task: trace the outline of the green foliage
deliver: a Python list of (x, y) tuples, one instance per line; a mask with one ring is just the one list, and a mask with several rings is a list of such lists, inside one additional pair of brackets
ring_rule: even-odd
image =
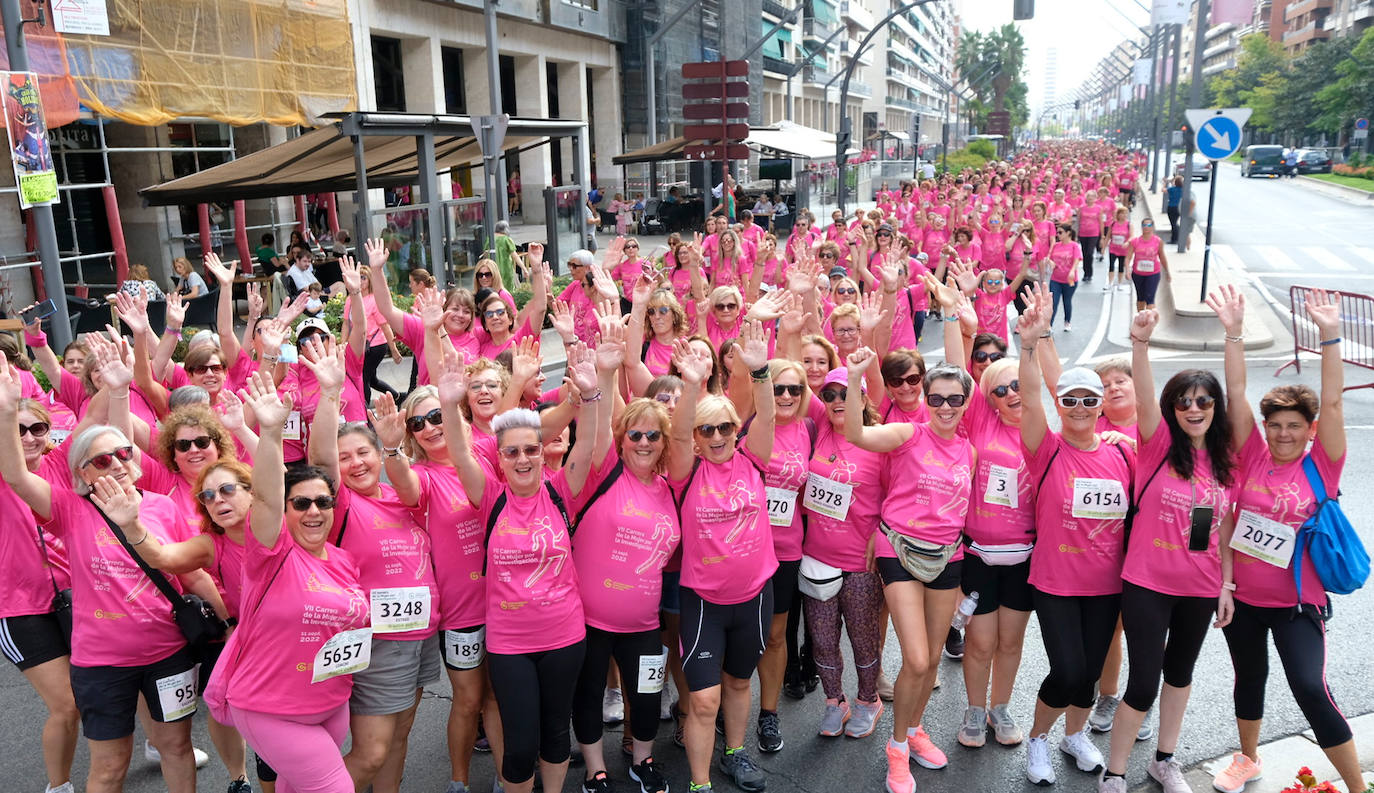
[(1265, 77), (1284, 70), (1288, 64), (1288, 59), (1279, 43), (1272, 40), (1265, 33), (1253, 33), (1242, 38), (1236, 67), (1218, 74), (1210, 81), (1219, 107), (1249, 106), (1250, 94), (1261, 85)]
[(43, 367), (35, 363), (31, 369), (31, 373), (42, 389), (47, 392), (51, 392), (55, 389), (48, 379)]
[[(512, 292), (512, 296), (515, 301), (517, 309), (523, 308), (533, 296), (529, 283), (525, 282), (516, 287)], [(552, 297), (560, 294), (572, 281), (571, 275), (560, 275), (553, 278)]]
[(1339, 78), (1321, 88), (1316, 97), (1317, 105), (1322, 108), (1324, 118), (1339, 125), (1342, 130), (1351, 128), (1354, 118), (1366, 115), (1374, 104), (1374, 27), (1366, 30), (1347, 58), (1336, 65), (1335, 72)]
[(993, 31), (986, 33), (976, 31), (966, 32), (961, 36), (955, 58), (956, 70), (960, 76), (960, 87), (975, 98), (972, 104), (975, 127), (986, 127), (988, 110), (1003, 109), (1011, 111), (1013, 127), (1026, 124), (1029, 113), (1027, 99), (1028, 89), (1022, 77), (1025, 55), (1024, 38), (1014, 24), (1009, 23)]
[(981, 153), (982, 147), (975, 151), (975, 147), (982, 143), (991, 149), (991, 141), (975, 141), (968, 148), (951, 151), (946, 161), (944, 157), (937, 161), (943, 172), (958, 174), (966, 168), (977, 170), (982, 168), (995, 154), (995, 149), (991, 156), (985, 156)]
[(988, 140), (977, 140), (970, 143), (965, 150), (966, 152), (980, 156), (986, 161), (995, 158), (997, 155), (996, 148), (992, 142)]

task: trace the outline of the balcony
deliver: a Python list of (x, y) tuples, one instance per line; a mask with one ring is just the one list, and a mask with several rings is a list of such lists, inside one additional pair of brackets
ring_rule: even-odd
[(1365, 0), (1352, 9), (1350, 17), (1352, 23), (1366, 20), (1374, 17), (1374, 0)]
[(1284, 21), (1288, 23), (1300, 19), (1305, 15), (1314, 11), (1330, 11), (1334, 4), (1334, 0), (1303, 0), (1287, 7), (1284, 12)]
[(793, 8), (777, 0), (762, 0), (762, 13), (771, 15), (776, 18), (780, 19), (792, 11)]
[(1204, 51), (1204, 60), (1209, 60), (1220, 54), (1231, 50), (1235, 50), (1238, 46), (1238, 40), (1229, 37), (1207, 47)]
[(885, 98), (885, 102), (888, 107), (894, 107), (912, 111), (918, 111), (922, 109), (919, 104), (908, 99), (897, 97), (889, 96)]
[(830, 81), (835, 74), (828, 69), (827, 65), (813, 60), (803, 68), (803, 78), (806, 83), (810, 83), (823, 85)]
[(1314, 22), (1307, 23), (1303, 27), (1283, 33), (1282, 42), (1285, 47), (1291, 49), (1297, 47), (1301, 47), (1315, 39), (1320, 39), (1324, 40), (1330, 37), (1330, 32), (1321, 28)]
[(851, 81), (849, 88), (849, 93), (851, 97), (856, 97), (869, 98), (873, 96), (872, 88), (865, 83), (858, 81)]
[(791, 64), (786, 60), (768, 56), (763, 56), (763, 71), (766, 73), (772, 73), (784, 77), (790, 72)]
[(872, 13), (860, 3), (853, 0), (845, 0), (840, 5), (840, 15), (844, 20), (865, 30), (870, 30), (874, 25), (875, 21)]

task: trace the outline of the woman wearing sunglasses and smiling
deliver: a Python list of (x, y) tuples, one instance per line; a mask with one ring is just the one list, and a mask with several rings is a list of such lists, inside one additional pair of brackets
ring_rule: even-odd
[(548, 265), (542, 262), (542, 246), (531, 245), (531, 249), (539, 247), (538, 258), (532, 251), (530, 256), (532, 296), (519, 312), (515, 313), (510, 302), (500, 294), (492, 293), (483, 300), (478, 310), (481, 327), (479, 353), (481, 357), (493, 359), (522, 338), (537, 337), (543, 327), (548, 295), (552, 279)]

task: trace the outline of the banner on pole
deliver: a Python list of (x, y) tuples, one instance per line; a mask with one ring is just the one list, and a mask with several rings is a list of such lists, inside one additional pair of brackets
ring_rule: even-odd
[(1136, 85), (1150, 85), (1153, 70), (1153, 59), (1147, 58), (1141, 58), (1134, 61), (1132, 81)]
[(1188, 24), (1190, 15), (1190, 0), (1152, 0), (1150, 25)]
[(1211, 26), (1217, 26), (1228, 23), (1238, 26), (1248, 25), (1252, 22), (1255, 4), (1250, 0), (1213, 0), (1211, 9), (1210, 22)]
[(53, 158), (47, 134), (36, 73), (31, 72), (0, 72), (4, 77), (4, 106), (6, 127), (21, 208), (58, 203), (59, 196)]

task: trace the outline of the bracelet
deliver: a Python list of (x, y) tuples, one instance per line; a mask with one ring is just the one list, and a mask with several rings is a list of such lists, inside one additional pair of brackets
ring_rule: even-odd
[(278, 362), (280, 356), (273, 356), (265, 355), (261, 358), (262, 362), (274, 365)]
[(1147, 338), (1140, 338), (1134, 335), (1135, 334), (1130, 334), (1130, 337), (1133, 342), (1138, 343), (1147, 344), (1148, 346), (1150, 340)]
[(943, 319), (945, 322), (950, 323), (958, 322), (961, 319), (957, 313), (952, 315), (944, 316)]
[(1240, 343), (1244, 343), (1244, 336), (1240, 335), (1234, 336), (1228, 334), (1224, 336), (1226, 342)]
[(1026, 352), (1031, 352), (1032, 354), (1035, 350), (1035, 344), (1027, 345), (1021, 345), (1021, 349)]
[(597, 390), (592, 396), (585, 396), (581, 397), (579, 404), (584, 404), (590, 402), (594, 402), (598, 401), (602, 398), (603, 394), (601, 390)]
[(1342, 337), (1337, 337), (1327, 340), (1322, 340), (1319, 346), (1325, 347), (1334, 345), (1338, 344), (1342, 341)]
[(754, 382), (764, 382), (768, 380), (770, 376), (769, 367), (766, 365), (758, 369), (750, 372), (751, 378)]
[(1233, 582), (1222, 582), (1222, 589), (1227, 591), (1234, 592), (1237, 590), (1237, 585)]
[(1052, 332), (1047, 330), (1038, 337), (1042, 339), (1047, 339), (1052, 338)]
[(145, 530), (143, 537), (136, 542), (129, 543), (130, 547), (135, 547), (144, 543), (148, 539), (149, 532)]
[(164, 334), (175, 334), (179, 335), (182, 331), (182, 327), (176, 327), (166, 326), (164, 329)]
[(397, 458), (402, 456), (400, 450), (400, 446), (390, 449), (383, 447), (384, 452), (386, 457), (393, 458)]
[(38, 333), (33, 335), (25, 334), (25, 342), (28, 347), (39, 347), (46, 346), (47, 342), (47, 337), (45, 333), (40, 330)]

